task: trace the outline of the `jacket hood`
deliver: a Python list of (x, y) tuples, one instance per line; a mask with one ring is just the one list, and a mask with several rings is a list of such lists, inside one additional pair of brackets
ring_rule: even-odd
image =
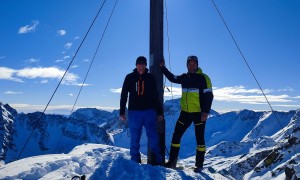
[(195, 72), (198, 74), (202, 74), (203, 73), (201, 68), (198, 67), (198, 70)]

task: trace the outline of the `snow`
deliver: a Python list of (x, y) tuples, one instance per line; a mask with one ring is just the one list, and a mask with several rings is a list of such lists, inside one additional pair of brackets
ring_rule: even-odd
[[(178, 166), (183, 167), (183, 170), (175, 170), (162, 167), (145, 164), (146, 160), (146, 156), (142, 154), (142, 164), (137, 163), (130, 160), (129, 150), (127, 149), (108, 145), (96, 144), (84, 144), (74, 148), (72, 151), (67, 154), (52, 154), (30, 157), (9, 163), (0, 167), (0, 179), (5, 179), (9, 180), (14, 179), (70, 179), (75, 176), (80, 176), (85, 175), (87, 179), (152, 179), (224, 179), (233, 179), (232, 177), (221, 175), (218, 171), (223, 168), (222, 164), (226, 160), (228, 164), (234, 164), (239, 157), (215, 157), (209, 158), (205, 163), (203, 173), (194, 173), (193, 170), (194, 161), (195, 157), (191, 157), (179, 160)], [(253, 176), (253, 171), (244, 177), (246, 179), (284, 179), (284, 174), (278, 174), (277, 178), (273, 178), (270, 172), (260, 175)], [(212, 173), (208, 171), (208, 167), (213, 167), (218, 172)]]
[[(267, 112), (257, 112), (246, 110), (222, 114), (214, 113), (210, 116), (206, 125), (206, 140), (207, 150), (203, 173), (197, 174), (193, 172), (195, 161), (195, 134), (193, 125), (186, 131), (182, 139), (177, 166), (183, 167), (183, 170), (175, 170), (146, 164), (147, 144), (147, 138), (144, 131), (141, 141), (142, 164), (131, 161), (129, 153), (130, 135), (128, 128), (119, 128), (117, 123), (109, 125), (107, 130), (109, 141), (95, 140), (104, 137), (96, 135), (106, 130), (96, 128), (82, 128), (83, 122), (79, 120), (65, 127), (63, 123), (56, 123), (65, 120), (59, 116), (48, 117), (46, 122), (49, 126), (43, 125), (48, 133), (41, 136), (34, 134), (23, 154), (22, 159), (8, 163), (15, 159), (19, 149), (13, 148), (7, 152), (7, 160), (0, 162), (0, 179), (70, 179), (75, 176), (84, 175), (89, 179), (246, 179), (286, 179), (285, 169), (290, 166), (295, 172), (295, 176), (300, 177), (300, 148), (299, 144), (300, 134), (300, 110), (277, 114), (284, 126), (282, 131), (273, 115)], [(180, 104), (168, 102), (165, 106), (166, 132), (166, 147), (169, 151), (174, 126), (180, 111)], [(17, 135), (12, 147), (22, 147), (28, 133), (27, 126), (16, 126), (28, 122), (34, 122), (34, 114), (30, 116), (25, 116), (14, 122)], [(98, 121), (99, 115), (103, 115), (103, 121), (99, 121), (99, 125), (106, 121), (112, 123), (108, 119), (115, 119), (114, 114), (100, 112), (95, 114), (96, 120), (91, 117), (91, 110), (82, 112), (78, 111), (77, 115), (91, 118), (89, 121)], [(57, 150), (53, 148), (46, 151), (39, 149), (38, 142), (43, 137), (41, 142), (48, 147), (56, 147), (59, 138), (60, 144)], [(63, 131), (57, 130), (66, 127), (67, 136), (62, 136)], [(9, 124), (10, 120), (7, 116), (3, 116), (4, 123)], [(275, 159), (270, 155), (273, 150), (279, 158)], [(78, 141), (85, 136), (89, 137), (89, 141)], [(207, 170), (212, 166), (216, 172), (212, 173)], [(286, 134), (290, 135), (291, 139), (287, 139)], [(48, 155), (33, 156), (38, 154), (46, 154)], [(168, 151), (166, 151), (166, 160), (168, 157)], [(63, 152), (65, 154), (53, 154)], [(267, 162), (264, 158), (269, 158)]]
[[(183, 160), (179, 164), (185, 164), (185, 170), (178, 170), (168, 169), (163, 167), (137, 163), (130, 160), (129, 150), (122, 148), (107, 145), (95, 144), (84, 144), (74, 148), (69, 154), (51, 154), (32, 157), (27, 158), (12, 162), (0, 167), (0, 179), (70, 179), (75, 176), (85, 175), (89, 179), (167, 179), (227, 179), (218, 174), (213, 174), (205, 170), (202, 174), (194, 173), (192, 169), (194, 162), (192, 158)], [(145, 160), (145, 155), (141, 155), (144, 162)]]

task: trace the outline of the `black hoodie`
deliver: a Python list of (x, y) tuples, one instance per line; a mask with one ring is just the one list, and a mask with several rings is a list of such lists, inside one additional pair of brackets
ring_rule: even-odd
[(125, 115), (125, 109), (127, 101), (128, 94), (129, 92), (129, 99), (128, 110), (138, 110), (155, 109), (157, 113), (157, 115), (162, 115), (162, 108), (159, 101), (157, 86), (154, 76), (152, 74), (148, 73), (148, 69), (146, 68), (144, 73), (141, 75), (138, 73), (136, 68), (135, 68), (132, 73), (128, 74), (125, 78), (122, 89), (120, 103), (120, 115)]

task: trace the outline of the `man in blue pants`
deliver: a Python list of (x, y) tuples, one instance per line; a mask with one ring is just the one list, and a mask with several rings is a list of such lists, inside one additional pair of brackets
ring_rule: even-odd
[(155, 165), (162, 165), (162, 159), (160, 151), (158, 135), (156, 131), (156, 127), (157, 121), (161, 121), (163, 118), (162, 113), (162, 108), (159, 101), (158, 92), (156, 82), (153, 75), (148, 72), (147, 65), (147, 61), (145, 57), (141, 56), (136, 59), (136, 67), (132, 73), (128, 74), (125, 78), (122, 88), (120, 103), (120, 120), (124, 121), (126, 120), (125, 109), (127, 101), (128, 96), (128, 92), (129, 94), (128, 112), (129, 126), (131, 135), (130, 150), (131, 160), (141, 163), (140, 146), (140, 141), (142, 132), (142, 128), (145, 127), (146, 132), (148, 139), (150, 149), (154, 153), (155, 157)]

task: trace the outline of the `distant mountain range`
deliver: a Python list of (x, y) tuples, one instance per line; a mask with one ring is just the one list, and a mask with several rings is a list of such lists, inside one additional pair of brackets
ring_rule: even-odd
[[(249, 110), (234, 111), (222, 114), (212, 110), (206, 125), (206, 139), (207, 151), (206, 156), (207, 160), (205, 166), (211, 166), (218, 169), (221, 174), (228, 177), (238, 179), (259, 177), (267, 173), (272, 173), (272, 177), (281, 177), (283, 173), (287, 179), (300, 174), (300, 109), (287, 112), (256, 112)], [(21, 158), (45, 154), (63, 153), (67, 153), (76, 146), (85, 143), (95, 143), (112, 145), (127, 148), (129, 148), (129, 130), (125, 127), (119, 127), (120, 123), (118, 119), (119, 111), (108, 112), (103, 110), (88, 108), (78, 109), (69, 116), (50, 114), (43, 114), (39, 112), (25, 114), (19, 113), (8, 105), (0, 103), (0, 162), (7, 163)], [(166, 147), (169, 149), (174, 126), (180, 111), (179, 99), (166, 101), (164, 105), (166, 124)], [(187, 131), (182, 139), (179, 159), (194, 157), (196, 144), (193, 125)], [(144, 134), (141, 141), (141, 152), (147, 155), (147, 139)], [(30, 134), (32, 136), (27, 143)], [(25, 147), (22, 153), (21, 152), (23, 147)]]
[(32, 135), (20, 157), (19, 158), (52, 153), (64, 153), (68, 152), (78, 145), (85, 143), (113, 144), (111, 140), (110, 136), (107, 132), (117, 123), (118, 112), (109, 112), (101, 110), (86, 108), (88, 109), (80, 109), (71, 114), (69, 118), (63, 115), (43, 114), (41, 112), (37, 112), (25, 114), (22, 113), (18, 114), (16, 110), (12, 108), (7, 104), (0, 103), (0, 159), (6, 163), (17, 159), (29, 136), (32, 132)]

